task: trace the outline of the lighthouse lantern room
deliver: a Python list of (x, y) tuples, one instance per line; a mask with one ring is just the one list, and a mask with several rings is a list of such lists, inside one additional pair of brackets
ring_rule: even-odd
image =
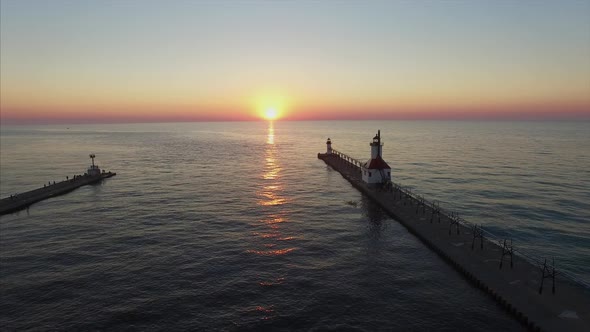
[(391, 167), (383, 160), (382, 155), (382, 148), (383, 144), (380, 137), (380, 129), (377, 134), (373, 139), (374, 140), (370, 143), (371, 149), (371, 157), (362, 167), (362, 178), (365, 183), (372, 184), (379, 184), (386, 183), (391, 181)]

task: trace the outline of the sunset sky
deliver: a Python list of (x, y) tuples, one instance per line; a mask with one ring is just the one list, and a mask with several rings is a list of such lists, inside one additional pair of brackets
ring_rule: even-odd
[(274, 109), (281, 119), (506, 119), (590, 118), (590, 1), (278, 1), (19, 1), (1, 0), (0, 100), (2, 124), (27, 123), (126, 122), (232, 120), (260, 119), (268, 109)]

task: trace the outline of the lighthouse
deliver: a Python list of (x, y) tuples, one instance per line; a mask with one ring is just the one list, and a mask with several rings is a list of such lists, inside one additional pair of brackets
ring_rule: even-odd
[(386, 183), (391, 181), (391, 167), (383, 160), (382, 155), (382, 148), (383, 144), (381, 141), (380, 130), (378, 130), (377, 134), (369, 145), (371, 146), (371, 158), (367, 162), (362, 165), (362, 178), (365, 183), (370, 184), (377, 184)]
[(327, 147), (327, 152), (325, 153), (329, 155), (332, 154), (331, 140), (332, 139), (328, 138), (326, 143)]
[(88, 167), (87, 174), (90, 176), (97, 176), (101, 174), (101, 170), (100, 169), (94, 162), (95, 154), (90, 154), (89, 157), (91, 158), (92, 162), (92, 163), (89, 168)]

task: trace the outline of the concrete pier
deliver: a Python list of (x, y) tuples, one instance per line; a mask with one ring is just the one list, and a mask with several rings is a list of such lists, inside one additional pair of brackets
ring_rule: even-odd
[(79, 175), (74, 178), (52, 184), (49, 184), (41, 188), (11, 196), (0, 200), (0, 215), (2, 215), (22, 210), (35, 203), (49, 198), (64, 194), (85, 185), (96, 183), (116, 175), (116, 173), (110, 172), (105, 172), (95, 175)]
[(318, 154), (318, 158), (337, 171), (356, 188), (382, 208), (387, 213), (405, 227), (458, 271), (473, 285), (486, 293), (528, 329), (534, 331), (590, 331), (590, 291), (585, 284), (571, 280), (557, 270), (551, 260), (536, 260), (516, 254), (511, 241), (488, 238), (482, 228), (464, 221), (455, 214), (443, 210), (438, 204), (429, 202), (422, 197), (414, 194), (410, 190), (393, 183), (377, 186), (371, 186), (362, 181), (361, 162), (333, 149), (330, 154)]

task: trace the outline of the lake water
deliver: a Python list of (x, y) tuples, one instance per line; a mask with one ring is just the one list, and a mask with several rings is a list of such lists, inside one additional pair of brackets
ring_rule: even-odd
[(381, 129), (384, 159), (392, 166), (393, 180), (408, 186), (502, 238), (512, 238), (517, 249), (540, 258), (555, 258), (556, 265), (575, 278), (590, 283), (590, 134), (588, 122), (509, 122), (365, 121), (267, 122), (28, 126), (1, 127), (0, 135), (0, 195), (4, 197), (84, 172), (92, 151), (99, 166), (118, 173), (113, 179), (35, 204), (21, 213), (0, 216), (0, 325), (4, 330), (49, 329), (86, 330), (419, 330), (520, 330), (520, 325), (395, 221), (383, 214), (337, 173), (316, 158), (330, 136), (334, 148), (362, 160), (370, 156), (369, 141)]

